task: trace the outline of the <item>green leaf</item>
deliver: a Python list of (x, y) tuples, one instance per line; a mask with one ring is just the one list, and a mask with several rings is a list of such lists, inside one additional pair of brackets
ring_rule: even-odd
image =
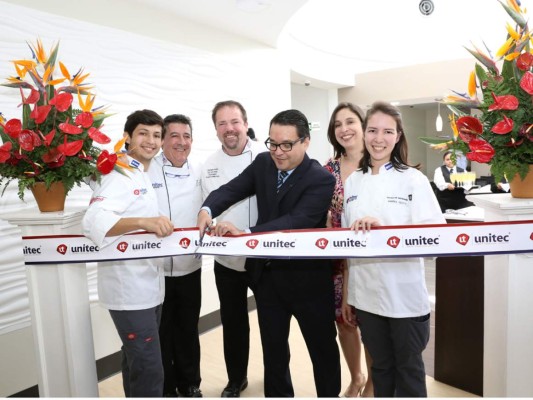
[(514, 21), (523, 29), (527, 26), (527, 22), (526, 21), (520, 13), (518, 13), (513, 9), (508, 6), (504, 3), (502, 1), (498, 0), (505, 10)]
[(58, 41), (52, 50), (48, 59), (44, 67), (45, 67), (45, 70), (48, 66), (52, 67), (55, 66), (56, 61), (59, 48), (59, 43)]

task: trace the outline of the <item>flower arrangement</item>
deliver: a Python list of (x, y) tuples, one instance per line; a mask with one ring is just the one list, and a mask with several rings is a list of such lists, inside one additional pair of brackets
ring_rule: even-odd
[[(450, 149), (455, 152), (460, 150), (469, 160), (489, 164), (496, 181), (500, 181), (505, 176), (510, 182), (518, 173), (523, 179), (533, 161), (533, 55), (531, 48), (532, 37), (525, 13), (518, 0), (508, 0), (499, 2), (514, 22), (514, 27), (507, 23), (507, 39), (498, 51), (494, 60), (487, 49), (488, 55), (474, 46), (474, 50), (467, 49), (478, 62), (470, 75), (467, 93), (453, 93), (442, 100), (453, 113), (451, 117), (451, 127), (454, 134), (452, 140), (429, 138), (420, 139), (438, 149)], [(470, 115), (472, 109), (479, 111)], [(501, 62), (501, 73), (498, 66)]]
[[(116, 144), (113, 154), (98, 148), (94, 144), (107, 144), (111, 139), (100, 130), (104, 119), (109, 116), (103, 108), (93, 108), (95, 97), (89, 90), (93, 89), (85, 81), (89, 74), (80, 69), (76, 74), (72, 75), (63, 63), (59, 62), (61, 77), (54, 79), (59, 44), (54, 45), (47, 56), (40, 39), (34, 45), (28, 44), (32, 53), (32, 60), (13, 60), (16, 75), (8, 78), (2, 85), (19, 89), (21, 98), (22, 118), (6, 120), (0, 113), (0, 136), (3, 143), (0, 147), (0, 186), (4, 186), (2, 193), (11, 181), (18, 179), (18, 197), (23, 200), (25, 189), (29, 189), (37, 182), (44, 182), (48, 189), (53, 182), (62, 182), (67, 193), (86, 178), (92, 176), (97, 179), (118, 166), (127, 168), (127, 164), (121, 163), (116, 153), (121, 148), (123, 141)], [(73, 107), (73, 102), (76, 97), (79, 109)]]

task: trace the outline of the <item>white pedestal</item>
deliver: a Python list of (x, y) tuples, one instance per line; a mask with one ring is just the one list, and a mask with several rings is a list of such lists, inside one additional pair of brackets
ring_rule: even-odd
[[(98, 387), (91, 321), (86, 268), (85, 264), (26, 265), (31, 318), (39, 375), (39, 396), (44, 397), (98, 397)], [(23, 236), (36, 236), (81, 234), (81, 220), (85, 211), (42, 213), (33, 209), (1, 216), (0, 218), (20, 227)]]
[[(484, 337), (484, 364), (483, 393), (484, 397), (533, 397), (533, 346), (531, 342), (533, 338), (533, 297), (531, 293), (533, 285), (533, 240), (532, 243), (532, 253), (489, 256), (485, 256)], [(485, 222), (502, 221), (533, 220), (533, 199), (516, 199), (507, 194), (473, 195), (467, 198), (485, 209)], [(498, 227), (497, 230), (505, 230), (505, 227)]]

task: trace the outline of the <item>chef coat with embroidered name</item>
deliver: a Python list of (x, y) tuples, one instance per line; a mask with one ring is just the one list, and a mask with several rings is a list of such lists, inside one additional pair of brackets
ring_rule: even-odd
[[(267, 150), (258, 143), (248, 139), (245, 147), (242, 153), (235, 156), (231, 156), (225, 153), (221, 148), (214, 153), (205, 161), (202, 171), (202, 185), (203, 199), (205, 200), (210, 193), (239, 175), (245, 168), (249, 166), (258, 154)], [(244, 230), (256, 224), (258, 216), (256, 195), (242, 200), (229, 208), (216, 218), (220, 221), (225, 220), (233, 223), (239, 229)], [(228, 268), (241, 272), (245, 271), (244, 266), (246, 259), (245, 257), (226, 256), (215, 256), (215, 260), (222, 265)]]
[[(95, 185), (91, 201), (83, 220), (83, 233), (101, 248), (111, 245), (117, 245), (120, 241), (121, 236), (106, 237), (107, 232), (122, 218), (133, 217), (159, 217), (157, 197), (148, 175), (144, 170), (143, 165), (136, 160), (128, 157), (132, 170), (124, 170), (124, 174), (114, 171), (102, 177), (100, 182)], [(116, 260), (108, 262), (99, 262), (97, 268), (99, 301), (104, 308), (112, 310), (138, 310), (151, 308), (161, 304), (164, 299), (164, 273), (161, 258), (146, 259)]]
[[(342, 223), (344, 227), (348, 227), (357, 219), (369, 216), (377, 218), (383, 226), (423, 224), (442, 224), (446, 223), (428, 180), (421, 172), (413, 168), (397, 171), (390, 162), (380, 167), (379, 174), (373, 175), (370, 170), (366, 173), (357, 170), (347, 178), (344, 188), (344, 209)], [(421, 316), (431, 312), (425, 280), (424, 262), (422, 258), (355, 258), (349, 260), (348, 303), (364, 311), (387, 317), (400, 318)], [(373, 239), (370, 231), (369, 240)]]
[[(169, 217), (173, 223), (175, 228), (187, 228), (196, 227), (197, 219), (197, 213), (202, 204), (201, 173), (201, 167), (200, 163), (187, 160), (182, 167), (174, 167), (164, 154), (160, 153), (151, 162), (148, 172), (158, 199), (159, 210), (160, 214)], [(201, 268), (202, 259), (193, 255), (178, 256), (163, 258), (165, 275), (174, 277), (187, 275)]]

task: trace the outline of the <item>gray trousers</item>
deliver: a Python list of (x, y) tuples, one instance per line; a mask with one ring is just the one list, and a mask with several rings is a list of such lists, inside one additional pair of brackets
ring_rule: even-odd
[(410, 318), (389, 318), (370, 313), (357, 309), (356, 311), (363, 342), (372, 357), (372, 374), (375, 397), (427, 397), (424, 363), (422, 357), (422, 352), (428, 343), (430, 331), (430, 315)]
[(164, 376), (159, 337), (159, 325), (161, 317), (161, 305), (152, 308), (141, 310), (110, 310), (110, 314), (123, 344), (122, 349), (122, 369), (123, 385), (126, 397), (162, 397)]

